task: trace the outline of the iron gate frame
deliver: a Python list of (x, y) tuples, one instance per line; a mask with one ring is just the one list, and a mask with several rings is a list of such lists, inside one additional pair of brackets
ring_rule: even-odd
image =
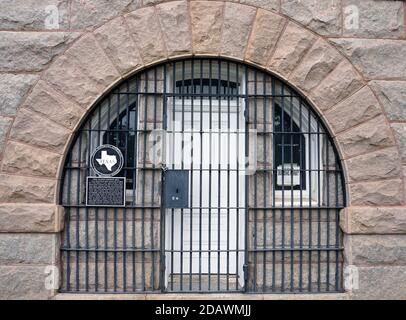
[[(156, 96), (158, 95), (162, 96), (163, 100), (162, 118), (163, 120), (163, 130), (167, 130), (168, 110), (167, 101), (169, 96), (174, 98), (179, 95), (175, 92), (176, 88), (172, 87), (173, 92), (169, 92), (166, 79), (167, 73), (167, 67), (173, 64), (182, 63), (184, 68), (186, 62), (190, 61), (193, 66), (194, 61), (198, 61), (202, 67), (204, 61), (208, 61), (210, 65), (213, 61), (219, 64), (226, 63), (229, 69), (230, 64), (235, 64), (239, 71), (241, 67), (245, 71), (244, 74), (246, 88), (244, 93), (237, 93), (234, 97), (244, 100), (245, 109), (244, 113), (245, 121), (245, 156), (249, 158), (249, 149), (250, 147), (248, 138), (250, 113), (250, 99), (254, 97), (254, 104), (256, 105), (258, 96), (266, 99), (268, 98), (272, 100), (272, 111), (270, 112), (272, 120), (272, 130), (270, 133), (272, 136), (272, 145), (274, 145), (276, 131), (275, 128), (275, 98), (277, 98), (275, 85), (277, 81), (282, 84), (282, 93), (279, 95), (282, 99), (282, 104), (284, 104), (285, 98), (289, 97), (283, 93), (284, 88), (286, 88), (290, 91), (295, 93), (295, 95), (290, 95), (290, 100), (293, 97), (300, 99), (300, 108), (307, 109), (308, 113), (315, 117), (317, 124), (317, 133), (318, 139), (320, 139), (321, 129), (325, 138), (334, 153), (335, 165), (335, 169), (329, 170), (335, 172), (336, 179), (335, 183), (336, 201), (335, 205), (330, 205), (323, 207), (318, 206), (318, 207), (313, 208), (310, 202), (309, 207), (303, 206), (302, 201), (302, 195), (300, 200), (301, 202), (300, 207), (285, 206), (285, 200), (280, 208), (273, 206), (270, 208), (262, 207), (255, 207), (254, 210), (264, 210), (264, 216), (265, 214), (265, 210), (271, 210), (275, 216), (275, 210), (290, 210), (292, 215), (294, 210), (300, 210), (300, 214), (302, 217), (302, 211), (306, 209), (310, 211), (317, 210), (318, 217), (320, 218), (321, 210), (323, 209), (332, 210), (335, 212), (336, 234), (341, 240), (341, 232), (337, 224), (339, 212), (342, 209), (347, 205), (345, 181), (342, 165), (337, 149), (322, 118), (312, 106), (309, 101), (283, 80), (268, 71), (259, 69), (246, 63), (241, 62), (228, 59), (213, 57), (214, 58), (199, 57), (194, 58), (186, 58), (174, 60), (153, 66), (141, 71), (120, 83), (103, 97), (91, 110), (88, 116), (77, 131), (69, 149), (69, 153), (66, 158), (63, 173), (62, 186), (60, 189), (60, 202), (64, 207), (68, 209), (68, 214), (65, 215), (67, 223), (64, 228), (69, 228), (70, 224), (70, 217), (71, 211), (76, 211), (76, 218), (78, 218), (80, 214), (80, 209), (85, 209), (85, 215), (88, 216), (90, 209), (98, 210), (97, 207), (87, 207), (80, 204), (75, 205), (63, 203), (66, 195), (64, 192), (66, 179), (68, 176), (69, 184), (71, 179), (70, 174), (73, 169), (71, 153), (76, 143), (79, 141), (79, 157), (78, 161), (79, 165), (78, 190), (77, 198), (81, 190), (79, 184), (81, 167), (80, 166), (81, 158), (81, 153), (80, 149), (82, 144), (81, 140), (82, 138), (81, 134), (89, 121), (91, 122), (91, 115), (97, 111), (103, 101), (107, 99), (110, 100), (112, 95), (117, 94), (119, 98), (121, 94), (127, 95), (127, 101), (129, 100), (129, 95), (134, 95), (136, 100), (136, 118), (140, 117), (140, 107), (139, 102), (140, 96), (144, 95), (146, 100), (150, 96), (155, 96), (155, 117), (156, 115)], [(249, 177), (245, 174), (245, 223), (244, 227), (245, 231), (244, 266), (244, 287), (239, 290), (233, 291), (228, 290), (190, 291), (170, 291), (166, 290), (164, 285), (165, 279), (165, 261), (166, 257), (165, 244), (165, 216), (166, 210), (163, 201), (164, 197), (163, 192), (164, 188), (162, 186), (160, 191), (161, 199), (159, 208), (160, 210), (160, 248), (151, 248), (151, 250), (131, 248), (120, 250), (116, 248), (112, 249), (93, 249), (89, 247), (81, 248), (81, 246), (61, 246), (61, 256), (67, 255), (68, 261), (71, 253), (76, 254), (76, 263), (78, 263), (80, 253), (85, 253), (87, 258), (90, 253), (94, 253), (97, 259), (98, 253), (106, 255), (112, 252), (116, 253), (121, 252), (124, 258), (126, 252), (132, 252), (134, 256), (136, 252), (151, 252), (152, 257), (157, 252), (159, 252), (159, 264), (160, 268), (159, 275), (159, 287), (158, 291), (162, 293), (172, 292), (191, 293), (234, 293), (243, 292), (249, 294), (253, 293), (254, 294), (262, 293), (266, 294), (279, 293), (299, 293), (339, 292), (343, 292), (342, 280), (342, 266), (338, 268), (341, 275), (337, 272), (335, 287), (336, 288), (331, 290), (327, 287), (326, 291), (321, 290), (320, 285), (320, 278), (318, 280), (318, 287), (316, 291), (314, 291), (309, 280), (309, 290), (307, 292), (305, 288), (300, 287), (300, 290), (293, 290), (286, 289), (283, 284), (281, 290), (277, 290), (274, 288), (275, 282), (274, 277), (272, 283), (272, 290), (258, 290), (255, 283), (251, 289), (249, 282), (249, 264), (248, 260), (251, 253), (256, 257), (259, 253), (263, 251), (265, 257), (265, 251), (269, 250), (275, 258), (275, 251), (281, 252), (283, 258), (285, 251), (290, 252), (291, 256), (295, 252), (300, 252), (300, 256), (307, 251), (311, 260), (311, 253), (315, 252), (318, 253), (318, 257), (319, 270), (320, 268), (320, 252), (326, 252), (328, 256), (330, 251), (336, 253), (336, 261), (338, 261), (338, 255), (342, 255), (343, 249), (342, 245), (337, 246), (315, 247), (309, 247), (291, 248), (282, 246), (282, 248), (264, 248), (263, 250), (256, 248), (249, 250), (249, 223), (250, 216), (249, 211), (252, 209), (249, 205)], [(155, 72), (154, 92), (143, 92), (136, 84), (136, 92), (119, 93), (121, 85), (126, 84), (129, 90), (129, 82), (134, 79), (138, 79), (143, 74), (147, 75), (151, 70)], [(255, 79), (255, 90), (256, 94), (249, 94), (248, 84), (249, 70), (253, 71), (256, 80), (258, 75), (258, 74), (270, 77), (272, 82), (271, 94), (267, 95), (265, 90), (263, 94), (257, 94), (257, 82)], [(84, 290), (79, 290), (78, 280), (79, 276), (78, 271), (78, 266), (76, 269), (76, 290), (71, 289), (69, 280), (70, 274), (69, 267), (69, 260), (66, 264), (68, 267), (63, 269), (63, 276), (68, 277), (67, 284), (67, 288), (61, 288), (60, 292), (81, 292)], [(157, 87), (157, 77), (156, 73), (158, 67), (162, 67), (164, 73), (163, 92), (158, 94)], [(113, 293), (126, 293), (133, 294), (158, 293), (157, 290), (145, 290), (145, 283), (143, 290), (138, 290), (128, 291), (125, 287), (122, 291), (114, 289)], [(142, 207), (132, 206), (127, 206), (123, 209), (125, 214), (126, 209), (132, 210), (134, 215), (134, 210), (141, 209), (143, 213), (150, 208), (144, 204)], [(111, 290), (98, 290), (96, 282), (96, 289), (93, 291), (86, 288), (84, 292), (91, 293), (111, 293)], [(277, 168), (271, 167), (272, 180), (277, 173)], [(164, 172), (165, 168), (160, 169), (161, 182), (163, 182)], [(136, 127), (136, 139), (138, 144), (138, 132), (142, 131), (141, 128)], [(275, 189), (273, 186), (272, 190), (273, 196), (271, 201), (275, 202)], [(272, 166), (275, 162), (275, 152), (272, 152)], [(135, 158), (138, 166), (138, 156), (137, 152), (138, 147), (136, 147), (136, 151)], [(89, 167), (84, 167), (88, 177), (90, 171)], [(129, 120), (129, 110), (130, 104), (127, 103), (127, 115)], [(214, 97), (211, 93), (211, 89), (210, 87), (209, 97), (210, 101)], [(320, 221), (319, 219), (318, 232), (318, 237), (320, 237)], [(320, 178), (320, 172), (328, 170), (321, 170), (319, 166), (317, 170)], [(201, 93), (196, 95), (202, 99), (205, 94)], [(287, 133), (283, 127), (281, 132), (282, 136)], [(305, 132), (304, 134), (313, 134), (309, 126), (309, 132)], [(118, 208), (114, 208), (114, 214), (116, 217)], [(222, 95), (220, 94), (215, 95), (219, 100)], [(224, 94), (228, 100), (232, 96)], [(129, 131), (129, 125), (127, 122), (127, 135)], [(284, 106), (282, 109), (282, 119), (284, 114)], [(156, 209), (152, 204), (150, 210)], [(101, 132), (99, 122), (99, 129), (94, 131)], [(328, 152), (329, 148), (327, 148), (327, 158), (329, 158)], [(282, 274), (282, 283), (284, 283), (284, 277)], [(103, 131), (110, 132), (110, 128)], [(340, 200), (339, 198), (339, 190), (341, 190)], [(184, 99), (184, 95), (180, 94), (181, 98)], [(290, 282), (294, 281), (293, 277), (291, 277)], [(309, 214), (309, 219), (312, 219), (310, 212)], [(291, 219), (291, 227), (293, 224), (292, 217)], [(282, 263), (283, 267), (285, 264), (284, 259)], [(146, 105), (144, 112), (146, 117)], [(156, 124), (156, 118), (154, 121), (154, 127)], [(133, 183), (135, 186), (136, 182), (134, 179)], [(284, 126), (283, 119), (281, 125)], [(321, 277), (319, 272), (317, 277)], [(310, 231), (309, 236), (313, 235)], [(144, 149), (147, 147), (144, 143)], [(125, 158), (127, 159), (127, 154), (125, 154)], [(98, 277), (96, 269), (96, 278)], [(145, 121), (143, 125), (147, 125)], [(100, 141), (100, 137), (98, 137), (99, 143)], [(284, 217), (284, 213), (280, 217)], [(275, 219), (273, 219), (273, 223), (275, 223)], [(311, 272), (309, 276), (311, 280)], [(117, 286), (115, 282), (113, 286)], [(293, 171), (290, 172), (293, 176)], [(189, 208), (190, 212), (193, 209)], [(115, 224), (118, 221), (114, 220)], [(87, 278), (90, 275), (86, 274)], [(211, 81), (211, 74), (210, 76), (210, 83)], [(188, 95), (194, 95), (189, 93), (188, 93)], [(87, 166), (89, 159), (87, 159)], [(70, 197), (69, 192), (67, 196)], [(256, 106), (255, 107), (255, 114), (256, 112)], [(93, 130), (87, 130), (90, 132)], [(193, 173), (193, 167), (191, 170)], [(320, 194), (318, 198), (320, 200)], [(275, 261), (273, 257), (273, 263)], [(76, 227), (78, 228), (78, 223)]]

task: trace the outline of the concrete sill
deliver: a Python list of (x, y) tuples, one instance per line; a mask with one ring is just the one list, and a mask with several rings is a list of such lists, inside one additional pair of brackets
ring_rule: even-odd
[(53, 298), (56, 300), (130, 300), (350, 300), (351, 298), (350, 293), (319, 294), (68, 294), (64, 293), (62, 294), (58, 294)]

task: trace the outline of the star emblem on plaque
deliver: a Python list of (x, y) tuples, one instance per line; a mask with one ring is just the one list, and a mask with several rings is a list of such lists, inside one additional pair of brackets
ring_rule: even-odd
[(124, 164), (124, 160), (123, 155), (120, 149), (114, 146), (110, 145), (101, 145), (94, 151), (91, 157), (91, 167), (95, 173), (99, 176), (108, 176), (112, 177), (117, 175), (122, 169)]

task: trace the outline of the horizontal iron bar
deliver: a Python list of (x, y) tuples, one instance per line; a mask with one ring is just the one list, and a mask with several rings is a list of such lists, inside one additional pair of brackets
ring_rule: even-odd
[[(325, 207), (317, 206), (277, 206), (273, 207), (248, 207), (249, 210), (278, 210), (303, 209), (322, 210), (340, 210), (345, 208), (342, 206), (336, 206), (338, 207), (332, 206), (323, 206)], [(285, 199), (285, 202), (290, 202), (290, 199)], [(303, 204), (307, 204), (305, 200), (303, 200)], [(290, 191), (287, 191), (286, 194), (289, 194)]]
[(291, 248), (287, 247), (283, 248), (277, 247), (279, 248), (274, 248), (254, 249), (248, 249), (248, 252), (270, 252), (289, 251), (343, 251), (345, 247), (328, 247), (330, 248), (324, 247), (297, 247)]
[[(253, 98), (257, 97), (262, 98), (302, 98), (298, 95), (293, 95), (271, 94), (228, 94), (206, 93), (178, 93), (172, 92), (142, 91), (134, 91), (132, 92), (115, 92), (111, 94), (116, 95), (151, 95), (158, 96), (175, 97), (179, 97), (184, 98), (181, 100), (191, 100), (187, 97), (203, 98), (207, 97), (215, 98), (219, 97), (224, 98)], [(199, 87), (201, 86), (196, 86)]]
[(126, 291), (109, 289), (106, 291), (102, 288), (98, 290), (87, 290), (83, 289), (79, 290), (62, 290), (64, 289), (59, 290), (60, 293), (71, 294), (77, 294), (84, 293), (94, 295), (98, 294), (102, 295), (115, 294), (122, 294), (126, 295), (137, 294), (143, 295), (148, 294), (155, 295), (159, 295), (171, 293), (186, 294), (208, 294), (212, 293), (227, 294), (239, 294), (243, 293), (247, 296), (257, 294), (284, 294), (288, 293), (297, 294), (304, 294), (308, 295), (313, 294), (323, 294), (330, 293), (328, 294), (344, 293), (344, 290), (338, 290), (306, 291), (305, 289), (301, 290), (296, 289), (291, 291), (292, 290), (287, 289), (283, 291), (278, 290), (256, 291), (245, 291), (243, 287), (241, 290), (217, 291), (214, 290), (210, 291), (204, 290), (182, 291), (178, 291), (178, 290), (162, 292), (161, 289), (153, 291), (140, 290), (140, 289), (131, 291), (130, 289)]
[(230, 291), (220, 290), (221, 291), (213, 290), (209, 291), (205, 290), (183, 291), (176, 290), (172, 291), (167, 291), (163, 293), (166, 294), (170, 293), (177, 294), (208, 294), (212, 293), (225, 294), (236, 294), (243, 293), (244, 295), (267, 294), (271, 295), (274, 294), (285, 294), (289, 293), (294, 294), (328, 294), (345, 293), (345, 290), (332, 290), (326, 291), (328, 290), (312, 291), (304, 291), (306, 290), (300, 291), (299, 289), (291, 290), (288, 287), (285, 291), (277, 290), (272, 291), (271, 289), (264, 291), (247, 291), (243, 288), (239, 290), (228, 290)]
[[(216, 128), (207, 128), (207, 130), (164, 130), (160, 128), (152, 129), (139, 129), (135, 130), (123, 129), (116, 130), (106, 129), (89, 129), (83, 128), (78, 132), (110, 132), (127, 134), (130, 133), (150, 133), (154, 131), (164, 131), (169, 134), (205, 134), (213, 134), (217, 133), (230, 134), (239, 134), (244, 135), (247, 133), (241, 129), (240, 131), (236, 130), (230, 130), (226, 127), (220, 129)], [(255, 127), (250, 130), (257, 130), (256, 132), (257, 135), (264, 135), (268, 134), (273, 135), (314, 135), (318, 136), (329, 135), (325, 132), (312, 132), (302, 131), (298, 132), (288, 131), (268, 131), (258, 130)], [(285, 143), (284, 146), (289, 148), (289, 144)], [(189, 113), (186, 110), (185, 113)], [(213, 114), (217, 114), (214, 111)], [(198, 109), (194, 112), (199, 111)], [(271, 125), (270, 123), (267, 125)]]
[(70, 248), (65, 247), (61, 248), (62, 251), (75, 252), (113, 252), (111, 253), (118, 252), (159, 252), (162, 250), (158, 249), (150, 249), (144, 248), (146, 249), (126, 248), (110, 248), (106, 249), (88, 248)]
[(64, 203), (66, 204), (61, 204), (65, 207), (70, 208), (94, 208), (102, 210), (105, 209), (142, 209), (140, 210), (149, 209), (161, 209), (161, 206), (147, 206), (149, 205), (143, 206), (131, 206), (129, 205), (124, 207), (120, 206), (111, 206), (107, 207), (93, 206), (88, 206), (81, 204), (68, 204)]
[[(255, 172), (288, 172), (292, 171), (299, 172), (318, 172), (323, 173), (321, 172), (332, 173), (341, 173), (342, 171), (338, 169), (296, 169), (256, 169)], [(244, 169), (230, 168), (231, 169), (225, 168), (220, 169), (216, 168), (215, 169), (203, 168), (193, 167), (195, 168), (186, 168), (183, 170), (189, 171), (193, 171), (197, 172), (204, 171), (219, 172), (217, 171), (228, 172), (239, 172), (244, 173)], [(159, 171), (163, 169), (160, 167), (125, 167), (121, 170), (141, 170), (150, 171), (154, 170)], [(89, 166), (79, 166), (81, 167), (74, 166), (69, 167), (65, 167), (65, 169), (72, 170), (87, 170), (92, 168)], [(290, 186), (285, 186), (288, 187)]]
[[(342, 206), (325, 206), (321, 207), (305, 206), (286, 206), (264, 207), (219, 207), (213, 206), (211, 207), (192, 207), (184, 208), (184, 210), (212, 210), (214, 211), (219, 209), (228, 210), (246, 210), (244, 209), (253, 210), (281, 210), (298, 209), (327, 210), (340, 210), (345, 208)], [(161, 206), (130, 206), (122, 207), (118, 206), (106, 207), (92, 206), (69, 204), (63, 204), (64, 207), (71, 208), (96, 208), (101, 210), (106, 209), (115, 209), (113, 208), (122, 209), (137, 209), (141, 210), (148, 209), (161, 209)], [(285, 199), (285, 202), (289, 202), (289, 199)], [(289, 194), (290, 191), (286, 191), (286, 194)], [(307, 203), (303, 199), (303, 204)]]
[(149, 294), (162, 294), (162, 293), (161, 289), (160, 289), (153, 291), (142, 290), (140, 289), (132, 290), (130, 289), (126, 291), (110, 289), (106, 290), (102, 287), (100, 289), (96, 290), (93, 289), (91, 290), (82, 289), (78, 290), (73, 289), (69, 290), (60, 289), (59, 291), (60, 293), (73, 294), (79, 294), (84, 293), (93, 295), (98, 294), (102, 295), (113, 294), (124, 294), (128, 295), (133, 294), (138, 294), (142, 295)]
[(240, 249), (220, 250), (216, 249), (204, 250), (198, 250), (200, 249), (192, 250), (170, 250), (166, 249), (163, 251), (167, 252), (184, 253), (205, 253), (203, 252), (212, 253), (230, 253), (245, 252), (245, 249)]

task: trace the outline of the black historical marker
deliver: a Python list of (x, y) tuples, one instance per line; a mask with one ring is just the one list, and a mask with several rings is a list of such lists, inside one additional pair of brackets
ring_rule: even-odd
[(103, 206), (108, 207), (125, 206), (125, 194), (126, 178), (122, 177), (112, 178), (114, 177), (87, 177), (87, 183), (86, 206)]

